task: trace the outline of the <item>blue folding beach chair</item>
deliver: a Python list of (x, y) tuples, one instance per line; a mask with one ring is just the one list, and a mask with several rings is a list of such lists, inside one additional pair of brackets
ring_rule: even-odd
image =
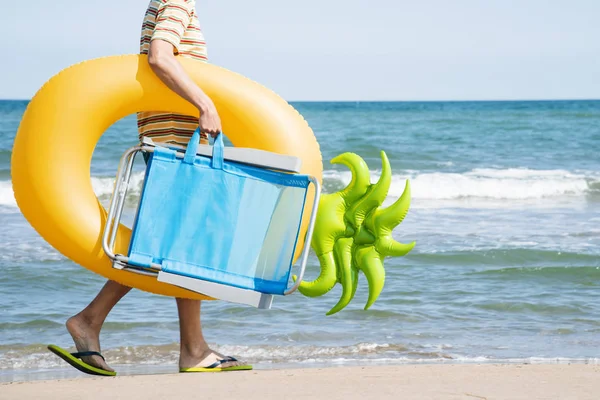
[[(299, 173), (301, 162), (299, 158), (255, 149), (224, 147), (222, 133), (216, 138), (213, 146), (199, 144), (199, 130), (196, 130), (187, 147), (157, 145), (149, 139), (144, 139), (141, 144), (128, 150), (122, 158), (103, 236), (104, 251), (112, 260), (115, 268), (156, 276), (159, 281), (185, 288), (214, 298), (261, 308), (270, 308), (274, 297), (289, 295), (298, 288), (305, 271), (320, 194), (320, 185), (316, 178)], [(135, 155), (140, 151), (148, 153), (149, 158), (141, 195), (134, 221), (128, 255), (113, 254), (117, 229), (122, 213)], [(308, 190), (311, 182), (316, 189), (297, 280), (290, 288), (290, 277)]]

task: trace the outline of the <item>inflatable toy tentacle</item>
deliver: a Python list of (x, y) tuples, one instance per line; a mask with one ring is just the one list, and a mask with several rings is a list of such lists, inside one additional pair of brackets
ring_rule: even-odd
[(343, 198), (346, 204), (353, 204), (358, 199), (364, 195), (370, 185), (370, 179), (368, 166), (364, 160), (356, 154), (347, 152), (340, 155), (331, 160), (331, 164), (342, 164), (348, 167), (352, 173), (352, 177), (351, 181), (346, 188), (335, 194)]
[(346, 231), (346, 227), (342, 220), (338, 219), (338, 214), (343, 212), (345, 206), (342, 198), (333, 194), (321, 195), (321, 200), (317, 211), (317, 215), (311, 245), (317, 255), (327, 253), (332, 251), (335, 240), (341, 236), (345, 236)]
[[(317, 256), (321, 266), (321, 270), (319, 275), (315, 280), (310, 282), (304, 281), (300, 285), (298, 290), (304, 295), (308, 297), (316, 297), (321, 296), (329, 292), (335, 285), (337, 281), (335, 257), (333, 251)], [(298, 278), (294, 275), (294, 281)]]
[(381, 151), (382, 165), (382, 172), (378, 182), (370, 186), (365, 195), (347, 211), (348, 219), (353, 222), (354, 227), (358, 227), (362, 224), (364, 219), (371, 210), (375, 209), (381, 205), (387, 196), (391, 182), (391, 166), (385, 152)]
[(368, 300), (364, 308), (366, 310), (372, 306), (378, 298), (383, 288), (385, 280), (385, 272), (382, 258), (372, 246), (366, 246), (357, 249), (357, 263), (359, 268), (367, 278), (369, 290)]
[(347, 306), (352, 299), (354, 294), (353, 287), (353, 283), (352, 279), (356, 276), (351, 267), (352, 261), (351, 250), (353, 242), (351, 238), (342, 238), (337, 241), (334, 247), (335, 258), (337, 262), (339, 275), (338, 280), (342, 287), (342, 294), (340, 299), (336, 305), (326, 314), (328, 315), (332, 315), (338, 312)]
[(359, 274), (359, 270), (356, 264), (354, 259), (352, 262), (351, 274), (352, 276), (352, 283), (351, 294), (350, 298), (353, 299), (357, 290), (358, 284)]
[(399, 243), (391, 238), (391, 235), (383, 238), (378, 239), (375, 243), (375, 248), (383, 257), (390, 256), (397, 257), (406, 255), (413, 249), (416, 244), (414, 241), (408, 244)]
[(384, 209), (378, 210), (375, 214), (372, 223), (374, 229), (379, 229), (385, 232), (391, 232), (392, 229), (403, 221), (410, 207), (410, 197), (411, 195), (410, 184), (408, 180), (406, 180), (405, 188), (402, 195), (390, 206)]

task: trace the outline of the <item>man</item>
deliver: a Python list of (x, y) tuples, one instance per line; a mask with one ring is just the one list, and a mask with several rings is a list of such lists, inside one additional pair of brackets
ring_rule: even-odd
[[(196, 13), (194, 0), (150, 0), (143, 22), (140, 46), (140, 53), (148, 55), (148, 61), (155, 74), (172, 90), (198, 108), (200, 115), (199, 120), (194, 117), (161, 112), (138, 112), (138, 129), (140, 138), (144, 136), (150, 137), (156, 142), (186, 145), (198, 125), (201, 131), (201, 141), (206, 143), (209, 135), (215, 137), (221, 132), (221, 122), (215, 106), (209, 97), (188, 76), (175, 56), (186, 57), (207, 62), (206, 46)], [(68, 320), (66, 326), (74, 341), (78, 352), (94, 352), (95, 355), (78, 355), (84, 363), (103, 370), (113, 372), (100, 354), (99, 334), (105, 318), (120, 299), (132, 289), (113, 281), (108, 281), (93, 301), (82, 311)], [(180, 356), (179, 363), (180, 371), (190, 371), (207, 369), (229, 370), (252, 369), (230, 357), (226, 357), (210, 349), (202, 334), (200, 315), (200, 301), (185, 299), (176, 299), (180, 325)]]

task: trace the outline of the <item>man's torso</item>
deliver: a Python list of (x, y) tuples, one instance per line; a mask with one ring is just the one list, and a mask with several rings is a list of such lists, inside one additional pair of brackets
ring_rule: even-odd
[[(148, 54), (151, 39), (157, 37), (173, 44), (176, 48), (175, 52), (179, 56), (207, 62), (207, 51), (204, 36), (200, 27), (195, 8), (195, 0), (151, 0), (144, 16), (140, 41), (140, 54)], [(198, 117), (189, 116), (157, 111), (138, 113), (138, 131), (140, 139), (144, 136), (151, 138), (157, 142), (187, 145), (189, 139), (198, 126)], [(202, 142), (207, 142), (207, 137), (203, 134)]]

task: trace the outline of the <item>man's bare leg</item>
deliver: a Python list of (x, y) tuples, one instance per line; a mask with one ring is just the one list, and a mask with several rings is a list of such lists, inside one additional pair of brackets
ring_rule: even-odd
[[(210, 349), (203, 336), (200, 318), (200, 309), (201, 301), (197, 300), (183, 299), (177, 298), (177, 304), (179, 317), (180, 331), (180, 351), (179, 368), (207, 367), (217, 361), (227, 357)], [(229, 362), (221, 364), (220, 368), (242, 365), (240, 362)]]
[[(66, 326), (73, 339), (78, 351), (101, 351), (100, 346), (99, 337), (102, 326), (107, 316), (120, 299), (132, 289), (109, 279), (93, 301), (84, 309), (76, 315), (72, 317), (66, 322)], [(90, 356), (88, 357), (81, 357), (83, 361), (93, 366), (109, 371), (113, 371), (100, 356)]]

